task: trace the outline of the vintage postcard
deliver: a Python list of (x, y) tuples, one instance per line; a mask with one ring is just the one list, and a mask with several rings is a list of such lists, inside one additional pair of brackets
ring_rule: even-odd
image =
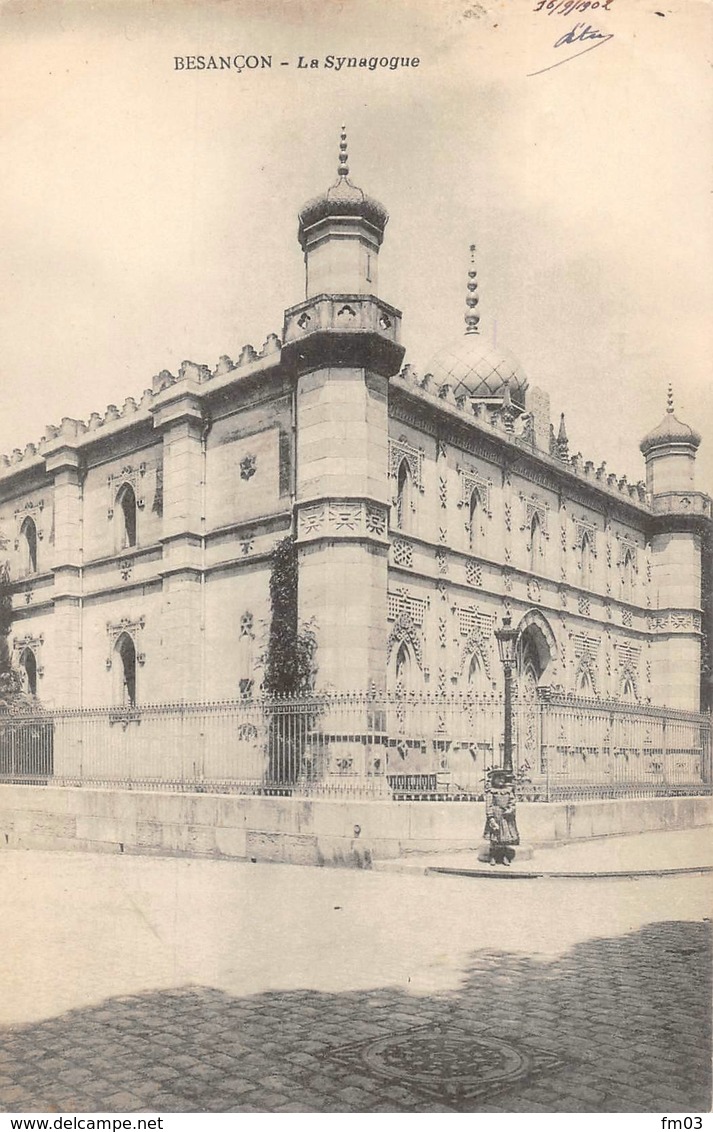
[(47, 1128), (182, 1128), (227, 1113), (496, 1113), (528, 1123), (555, 1113), (655, 1115), (664, 1132), (702, 1128), (710, 1106), (713, 544), (712, 5), (695, 0), (350, 0), (0, 0), (0, 137), (3, 145), (0, 337), (0, 1106), (10, 1129), (48, 1113)]

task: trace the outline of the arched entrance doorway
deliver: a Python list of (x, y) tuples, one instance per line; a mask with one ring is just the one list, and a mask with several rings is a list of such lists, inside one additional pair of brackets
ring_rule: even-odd
[(538, 773), (542, 770), (541, 761), (539, 724), (538, 687), (546, 682), (546, 675), (556, 658), (556, 641), (552, 630), (547, 620), (539, 610), (529, 610), (520, 621), (518, 628), (516, 672), (518, 708), (516, 714), (516, 747), (519, 767), (529, 776), (532, 772)]

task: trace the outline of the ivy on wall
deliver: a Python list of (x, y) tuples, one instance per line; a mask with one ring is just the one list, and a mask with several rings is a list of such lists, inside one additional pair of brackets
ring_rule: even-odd
[(6, 563), (0, 567), (0, 676), (4, 677), (11, 669), (11, 662), (9, 638), (13, 618), (12, 611), (12, 584), (10, 580), (8, 564)]
[[(316, 675), (315, 659), (317, 643), (312, 622), (300, 627), (298, 619), (298, 560), (294, 538), (290, 536), (279, 542), (273, 551), (270, 580), (271, 616), (266, 654), (263, 659), (264, 671), (263, 691), (269, 696), (286, 697), (307, 697), (313, 692)], [(312, 771), (308, 738), (319, 712), (313, 703), (306, 702), (286, 729), (284, 713), (278, 707), (269, 712), (268, 733), (268, 779), (282, 784), (296, 782)]]
[(271, 617), (265, 662), (264, 691), (269, 695), (299, 696), (313, 693), (316, 674), (316, 638), (312, 621), (299, 627), (298, 618), (298, 574), (297, 551), (293, 537), (289, 536), (278, 543), (273, 553), (270, 580)]
[(35, 698), (24, 691), (22, 676), (13, 668), (9, 639), (13, 621), (12, 598), (13, 590), (8, 563), (0, 565), (0, 713), (13, 713), (30, 709), (36, 702)]

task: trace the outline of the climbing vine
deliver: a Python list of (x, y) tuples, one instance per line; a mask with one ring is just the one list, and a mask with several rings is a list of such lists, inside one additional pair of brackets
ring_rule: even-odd
[(309, 622), (300, 627), (298, 620), (298, 574), (297, 551), (294, 540), (291, 536), (279, 542), (273, 551), (270, 580), (271, 616), (265, 662), (264, 690), (269, 695), (301, 696), (313, 692), (317, 669), (315, 660), (317, 644), (313, 623)]
[(13, 589), (8, 564), (0, 565), (0, 713), (23, 711), (28, 710), (35, 701), (24, 690), (23, 681), (20, 675), (13, 667), (9, 639), (13, 621), (12, 599)]

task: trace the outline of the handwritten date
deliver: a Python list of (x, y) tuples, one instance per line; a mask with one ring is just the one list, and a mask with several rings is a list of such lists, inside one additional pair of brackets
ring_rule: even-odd
[(536, 12), (543, 10), (549, 15), (556, 14), (565, 15), (571, 12), (595, 11), (600, 8), (604, 11), (611, 11), (612, 0), (541, 0), (532, 11)]

